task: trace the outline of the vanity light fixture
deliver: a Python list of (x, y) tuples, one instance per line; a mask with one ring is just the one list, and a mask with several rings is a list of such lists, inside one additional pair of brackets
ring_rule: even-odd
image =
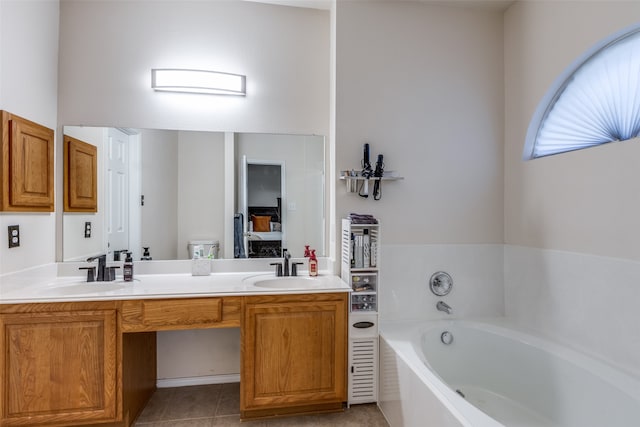
[(152, 88), (157, 91), (166, 91), (209, 94), (216, 94), (246, 96), (246, 76), (242, 75), (212, 71), (200, 70), (178, 69), (152, 69)]

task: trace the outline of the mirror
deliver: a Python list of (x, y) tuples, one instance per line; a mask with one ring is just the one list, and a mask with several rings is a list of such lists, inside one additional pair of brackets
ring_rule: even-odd
[[(108, 252), (110, 259), (117, 259), (122, 251), (131, 250), (136, 261), (142, 258), (157, 260), (189, 259), (189, 243), (209, 243), (217, 259), (239, 257), (236, 243), (239, 231), (246, 255), (259, 256), (275, 255), (278, 251), (254, 250), (279, 241), (280, 249), (287, 248), (296, 258), (303, 255), (305, 244), (325, 255), (325, 145), (323, 136), (213, 132), (73, 126), (64, 126), (64, 134), (96, 146), (98, 154), (98, 211), (94, 213), (63, 213), (63, 261), (79, 261), (96, 254)], [(281, 170), (279, 196), (261, 177), (257, 180), (242, 176), (246, 165), (277, 165)], [(254, 231), (251, 216), (272, 216), (268, 221), (269, 235)], [(243, 218), (237, 228), (234, 213)], [(233, 193), (233, 203), (226, 194)], [(150, 248), (146, 257), (143, 248)]]

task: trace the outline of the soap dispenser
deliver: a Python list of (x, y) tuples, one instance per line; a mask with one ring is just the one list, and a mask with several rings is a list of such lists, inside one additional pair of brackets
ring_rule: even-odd
[(131, 252), (127, 252), (123, 267), (123, 269), (124, 281), (129, 282), (129, 281), (133, 281), (133, 263), (132, 254)]
[(151, 260), (152, 260), (152, 258), (150, 254), (150, 247), (143, 247), (143, 255), (141, 258), (142, 261)]
[(317, 276), (318, 274), (318, 263), (315, 252), (315, 249), (311, 249), (311, 254), (309, 258), (309, 275), (312, 276)]

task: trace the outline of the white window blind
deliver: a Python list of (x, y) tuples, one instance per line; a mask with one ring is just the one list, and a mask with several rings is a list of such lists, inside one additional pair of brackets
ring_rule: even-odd
[(592, 48), (563, 73), (547, 93), (538, 107), (529, 126), (523, 156), (525, 160), (576, 150), (612, 142), (632, 139), (640, 135), (640, 28), (636, 26), (608, 38)]

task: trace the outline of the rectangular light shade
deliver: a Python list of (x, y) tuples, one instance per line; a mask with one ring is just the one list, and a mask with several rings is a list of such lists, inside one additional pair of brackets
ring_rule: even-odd
[(152, 89), (159, 91), (166, 91), (195, 93), (214, 94), (235, 95), (244, 96), (246, 93), (246, 77), (241, 75), (211, 71), (199, 70), (173, 69), (152, 69)]

